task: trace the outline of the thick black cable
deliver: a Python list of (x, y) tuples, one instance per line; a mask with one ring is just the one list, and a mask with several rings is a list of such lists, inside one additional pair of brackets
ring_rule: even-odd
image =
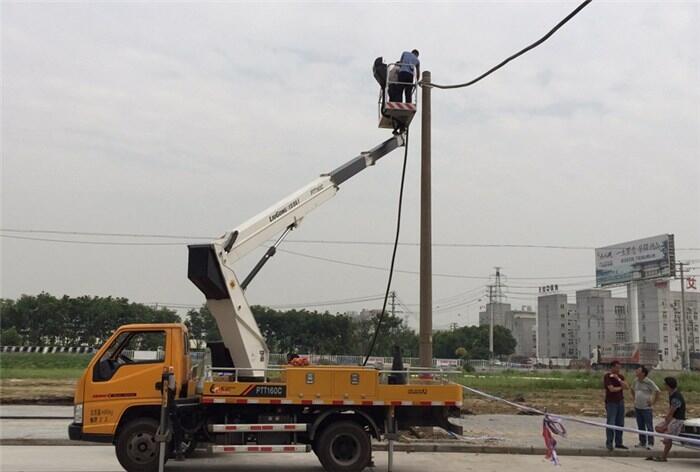
[(381, 312), (379, 316), (373, 337), (362, 365), (366, 365), (372, 353), (385, 316), (394, 271), (394, 267), (399, 240), (402, 214), (402, 206), (406, 172), (409, 142), (408, 140), (409, 132), (406, 128), (405, 150), (402, 170), (398, 204), (397, 218), (395, 238), (393, 247), (388, 279)]
[(541, 38), (503, 61), (486, 72), (471, 81), (460, 84), (448, 85), (441, 85), (433, 83), (427, 84), (420, 83), (422, 84), (420, 85), (442, 89), (451, 89), (467, 87), (473, 85), (502, 67), (511, 61), (543, 43), (565, 24), (580, 12), (585, 7), (592, 1), (590, 0), (586, 0), (562, 20), (546, 34)]

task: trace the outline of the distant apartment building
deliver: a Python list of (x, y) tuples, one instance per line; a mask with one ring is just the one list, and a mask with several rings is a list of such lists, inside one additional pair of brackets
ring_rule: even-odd
[(538, 301), (536, 320), (537, 328), (537, 358), (578, 358), (577, 333), (576, 305), (567, 302), (567, 294), (555, 293), (540, 295)]
[[(685, 300), (686, 322), (688, 345), (691, 353), (695, 353), (700, 352), (700, 321), (699, 317), (700, 297), (700, 292), (687, 290), (685, 293)], [(674, 314), (674, 319), (678, 319), (679, 330), (680, 329), (681, 309), (681, 291), (671, 291), (671, 303)], [(678, 337), (680, 341), (681, 336)]]
[(516, 341), (515, 355), (520, 356), (532, 357), (536, 356), (536, 338), (535, 334), (536, 322), (536, 313), (529, 307), (524, 307), (520, 310), (516, 310), (512, 311), (512, 327), (511, 331)]
[(668, 281), (647, 281), (638, 283), (639, 325), (639, 338), (641, 342), (658, 343), (659, 368), (676, 369), (681, 367), (681, 351), (678, 345), (680, 337), (680, 326), (676, 326), (675, 318), (671, 304), (671, 294)]
[(514, 354), (518, 356), (534, 356), (536, 351), (533, 339), (533, 329), (536, 323), (536, 313), (532, 311), (531, 307), (523, 307), (519, 310), (513, 310), (510, 303), (495, 302), (487, 304), (484, 310), (479, 313), (479, 326), (489, 326), (492, 313), (494, 320), (494, 326), (502, 326), (508, 329), (514, 337), (516, 344)]
[[(641, 341), (658, 343), (659, 359), (659, 367), (671, 369), (681, 368), (683, 364), (682, 355), (683, 351), (682, 340), (681, 291), (671, 291), (668, 281), (650, 281), (639, 285), (639, 328)], [(700, 351), (700, 323), (698, 319), (698, 307), (700, 303), (700, 293), (687, 291), (685, 295), (686, 321), (688, 347), (691, 353)]]
[[(613, 297), (610, 290), (593, 288), (576, 291), (576, 304), (567, 303), (567, 295), (559, 293), (542, 294), (538, 298), (536, 333), (536, 346), (537, 358), (574, 358), (589, 359), (597, 347), (608, 344), (633, 342), (632, 329), (633, 324), (627, 297)], [(680, 369), (682, 365), (682, 336), (681, 291), (671, 291), (668, 280), (638, 282), (639, 342), (658, 344), (659, 368), (668, 369)], [(700, 292), (686, 289), (685, 302), (688, 348), (694, 357), (700, 353), (700, 337)]]
[[(658, 344), (660, 368), (677, 369), (682, 367), (682, 354), (683, 350), (682, 341), (681, 291), (671, 291), (668, 281), (649, 281), (639, 285), (639, 319), (640, 341), (645, 342), (652, 342)], [(700, 293), (692, 291), (685, 292), (686, 323), (688, 347), (691, 352), (700, 352), (700, 321), (698, 317), (698, 308), (700, 304)]]
[(631, 341), (629, 333), (630, 322), (627, 298), (623, 297), (613, 297), (610, 290), (600, 289), (588, 289), (576, 291), (576, 324), (577, 332), (576, 336), (578, 349), (577, 358), (589, 359), (598, 346), (611, 343), (622, 343)]
[(494, 323), (495, 326), (502, 326), (512, 331), (512, 318), (511, 303), (494, 302), (492, 303), (487, 303), (484, 311), (479, 312), (479, 326), (488, 326), (490, 323), (491, 316), (493, 313)]

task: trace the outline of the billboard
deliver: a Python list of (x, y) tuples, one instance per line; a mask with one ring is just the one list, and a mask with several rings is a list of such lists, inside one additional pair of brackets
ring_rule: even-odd
[(601, 287), (629, 282), (675, 276), (675, 259), (674, 238), (672, 234), (665, 234), (657, 236), (623, 243), (596, 249), (596, 286)]

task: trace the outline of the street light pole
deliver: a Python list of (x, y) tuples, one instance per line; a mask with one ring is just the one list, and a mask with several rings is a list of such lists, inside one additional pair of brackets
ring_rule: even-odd
[(423, 71), (422, 78), (421, 157), (421, 195), (420, 238), (420, 311), (419, 356), (420, 366), (426, 368), (432, 368), (432, 245), (431, 222), (431, 85), (431, 75), (430, 71)]
[(688, 338), (687, 319), (686, 315), (685, 298), (684, 262), (679, 262), (680, 271), (681, 293), (681, 331), (682, 337), (681, 348), (683, 351), (683, 363), (685, 369), (690, 370), (690, 356)]

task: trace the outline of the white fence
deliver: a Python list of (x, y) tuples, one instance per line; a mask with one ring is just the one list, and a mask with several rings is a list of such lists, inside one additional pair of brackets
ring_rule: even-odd
[(507, 369), (520, 370), (529, 370), (535, 367), (531, 364), (527, 364), (486, 360), (467, 360), (466, 363), (472, 367), (477, 370)]
[(50, 347), (34, 346), (0, 346), (0, 352), (25, 353), (44, 353), (42, 354), (61, 353), (86, 354), (94, 353), (97, 349), (96, 348), (81, 346), (83, 347), (60, 347), (54, 346)]

